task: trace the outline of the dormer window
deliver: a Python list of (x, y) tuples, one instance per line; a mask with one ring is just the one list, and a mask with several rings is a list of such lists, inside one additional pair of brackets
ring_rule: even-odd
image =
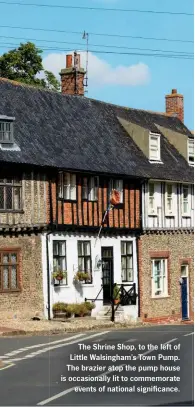
[(14, 143), (13, 134), (13, 124), (14, 118), (9, 117), (0, 115), (0, 144), (6, 145), (10, 145)]
[(188, 139), (188, 159), (189, 165), (194, 165), (194, 139)]
[(160, 146), (160, 135), (158, 134), (150, 133), (149, 140), (149, 160), (152, 161), (161, 161)]

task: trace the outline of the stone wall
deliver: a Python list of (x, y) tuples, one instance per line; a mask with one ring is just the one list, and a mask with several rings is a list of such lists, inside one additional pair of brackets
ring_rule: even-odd
[[(190, 319), (193, 319), (194, 299), (194, 252), (193, 248), (194, 240), (194, 235), (191, 233), (178, 232), (171, 234), (165, 232), (161, 234), (145, 234), (140, 238), (138, 246), (139, 250), (139, 274), (140, 296), (140, 315), (143, 320), (148, 321), (181, 320), (181, 287), (179, 283), (181, 263), (184, 262), (189, 264), (189, 271)], [(152, 298), (151, 277), (151, 258), (160, 257), (166, 256), (168, 260), (168, 296), (163, 298)]]
[(43, 313), (43, 289), (42, 266), (42, 259), (41, 236), (30, 235), (32, 236), (21, 236), (15, 237), (5, 236), (7, 237), (0, 236), (0, 253), (4, 250), (18, 250), (17, 252), (19, 256), (19, 290), (17, 291), (4, 292), (0, 291), (0, 320), (9, 317), (13, 318), (14, 314), (18, 318), (29, 318), (35, 316), (36, 313)]

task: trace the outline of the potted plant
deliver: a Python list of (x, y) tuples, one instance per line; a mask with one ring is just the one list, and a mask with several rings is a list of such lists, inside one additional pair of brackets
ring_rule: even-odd
[(92, 316), (91, 315), (92, 310), (95, 308), (95, 303), (93, 302), (86, 301), (85, 304), (86, 308), (88, 312), (87, 313), (88, 316)]
[(116, 285), (115, 283), (113, 291), (113, 295), (114, 303), (117, 304), (120, 302), (120, 291), (119, 293), (120, 289), (117, 287), (117, 283)]
[(74, 318), (75, 316), (75, 307), (76, 309), (75, 304), (68, 304), (67, 308), (66, 312), (67, 310), (67, 317), (70, 318)]
[(53, 307), (52, 307), (54, 318), (58, 318), (59, 316), (59, 318), (63, 316), (66, 316), (67, 304), (66, 304), (62, 302), (60, 302), (53, 304)]
[(79, 304), (75, 304), (75, 317), (83, 317), (87, 315), (88, 311), (86, 306), (85, 303), (81, 303)]
[(63, 280), (63, 279), (67, 279), (67, 271), (56, 270), (58, 271), (54, 271), (52, 274), (53, 279), (59, 281), (59, 282)]
[(75, 274), (74, 279), (74, 281), (85, 281), (90, 279), (90, 275), (88, 273), (79, 271)]

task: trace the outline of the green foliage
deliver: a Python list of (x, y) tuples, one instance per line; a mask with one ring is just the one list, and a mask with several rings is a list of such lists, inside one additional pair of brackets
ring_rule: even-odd
[(95, 303), (93, 302), (89, 302), (87, 301), (86, 300), (85, 305), (88, 311), (93, 311), (91, 310), (95, 308)]
[(119, 289), (120, 291), (119, 287), (116, 286), (118, 285), (115, 285), (113, 291), (113, 296), (114, 300), (119, 300), (120, 298), (120, 294)]
[(53, 279), (57, 279), (61, 280), (60, 279), (62, 280), (67, 278), (67, 271), (64, 271), (58, 270), (52, 273), (52, 275)]
[(58, 302), (58, 303), (53, 304), (52, 310), (55, 311), (59, 311), (66, 312), (67, 308), (67, 304), (66, 304), (62, 302)]
[[(0, 58), (0, 75), (1, 77), (16, 81), (25, 83), (31, 85), (38, 86), (47, 89), (59, 91), (60, 89), (60, 84), (52, 72), (48, 71), (44, 71), (42, 63), (42, 50), (36, 47), (36, 45), (28, 41), (25, 45), (21, 43), (19, 47), (8, 52), (3, 54)], [(43, 78), (38, 78), (38, 74), (42, 74)]]
[(74, 277), (74, 280), (77, 281), (89, 280), (90, 278), (89, 274), (87, 273), (78, 271)]

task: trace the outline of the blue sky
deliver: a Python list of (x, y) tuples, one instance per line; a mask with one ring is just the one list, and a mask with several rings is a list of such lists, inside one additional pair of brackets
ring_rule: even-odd
[[(139, 39), (96, 36), (90, 33), (103, 33), (147, 37), (189, 40), (193, 41), (193, 17), (157, 14), (148, 14), (107, 11), (80, 10), (51, 8), (28, 7), (15, 5), (0, 4), (1, 21), (0, 26), (0, 54), (5, 52), (26, 39), (36, 39), (35, 43), (41, 48), (46, 47), (53, 48), (43, 52), (44, 66), (57, 74), (61, 68), (65, 67), (65, 59), (66, 49), (85, 49), (85, 42), (80, 35), (47, 31), (40, 31), (6, 28), (1, 25), (57, 30), (76, 31), (80, 32), (84, 31), (89, 32), (89, 49), (116, 51), (146, 53), (151, 51), (128, 50), (121, 47), (126, 47), (183, 52), (193, 52), (193, 44), (174, 42), (147, 40)], [(193, 66), (193, 60), (160, 58), (141, 55), (124, 55), (97, 53), (91, 52), (89, 56), (89, 84), (87, 96), (126, 106), (164, 112), (165, 108), (165, 94), (170, 93), (171, 89), (175, 88), (184, 95), (185, 107), (185, 123), (190, 129), (194, 129)], [(193, 0), (166, 0), (160, 1), (152, 0), (41, 0), (34, 0), (38, 3), (79, 6), (157, 10), (175, 12), (193, 13)], [(116, 46), (120, 48), (103, 48), (103, 45)], [(86, 54), (81, 55), (83, 65)], [(83, 42), (83, 46), (74, 44)], [(25, 4), (32, 1), (24, 0)], [(63, 44), (57, 42), (68, 42)], [(47, 41), (57, 41), (52, 43)], [(95, 47), (98, 43), (99, 47)]]

